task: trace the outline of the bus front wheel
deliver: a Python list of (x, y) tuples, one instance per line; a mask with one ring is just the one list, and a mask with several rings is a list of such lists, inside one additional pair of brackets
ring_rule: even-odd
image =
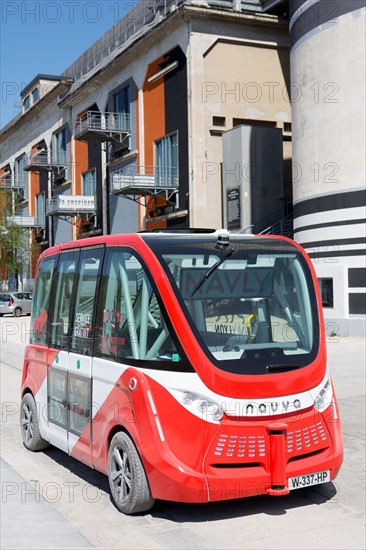
[(147, 511), (152, 507), (155, 501), (151, 494), (147, 478), (140, 457), (132, 440), (125, 432), (118, 432), (113, 437), (110, 444), (108, 456), (108, 476), (112, 499), (118, 510), (126, 514), (132, 514)]

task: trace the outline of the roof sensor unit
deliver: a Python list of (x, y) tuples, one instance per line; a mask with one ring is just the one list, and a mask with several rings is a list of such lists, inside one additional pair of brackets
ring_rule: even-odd
[(229, 245), (229, 232), (226, 230), (219, 230), (217, 236), (217, 241), (216, 248), (218, 248), (220, 249), (225, 247)]

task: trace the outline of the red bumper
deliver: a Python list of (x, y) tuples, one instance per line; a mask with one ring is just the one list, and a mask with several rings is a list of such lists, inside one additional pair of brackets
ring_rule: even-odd
[(179, 462), (172, 453), (165, 454), (157, 468), (150, 464), (148, 474), (153, 495), (157, 498), (185, 502), (202, 502), (226, 500), (266, 494), (280, 496), (288, 494), (288, 478), (329, 470), (331, 480), (335, 479), (343, 460), (343, 444), (340, 424), (339, 420), (327, 421), (327, 411), (322, 415), (314, 409), (293, 418), (289, 417), (279, 422), (259, 420), (255, 422), (225, 420), (218, 428), (208, 448), (202, 457), (202, 468), (192, 469)]

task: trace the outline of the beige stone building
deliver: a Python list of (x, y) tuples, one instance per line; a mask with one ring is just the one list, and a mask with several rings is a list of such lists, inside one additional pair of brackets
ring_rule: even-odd
[[(0, 131), (2, 188), (20, 195), (22, 199), (15, 215), (42, 250), (53, 244), (94, 235), (158, 228), (210, 227), (216, 228), (228, 223), (236, 232), (254, 226), (259, 231), (285, 217), (287, 204), (292, 202), (291, 175), (291, 124), (288, 21), (274, 6), (285, 2), (201, 2), (148, 0), (139, 3), (62, 74), (54, 76), (39, 74), (22, 92), (23, 112)], [(235, 128), (246, 127), (242, 134), (244, 152), (234, 155), (229, 139), (235, 139)], [(258, 175), (258, 166), (267, 162), (269, 171)], [(260, 198), (261, 209), (256, 211), (253, 197)], [(224, 154), (224, 139), (227, 134), (229, 153)], [(275, 185), (270, 185), (273, 172)], [(31, 278), (29, 271), (22, 278)], [(229, 195), (232, 187), (236, 196)]]

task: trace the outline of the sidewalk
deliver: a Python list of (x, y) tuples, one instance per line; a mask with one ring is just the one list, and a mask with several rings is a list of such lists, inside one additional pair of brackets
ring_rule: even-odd
[(37, 491), (26, 479), (22, 477), (4, 460), (0, 458), (1, 472), (1, 507), (0, 511), (1, 523), (1, 546), (2, 550), (15, 549), (57, 549), (94, 548), (77, 529), (47, 501)]

